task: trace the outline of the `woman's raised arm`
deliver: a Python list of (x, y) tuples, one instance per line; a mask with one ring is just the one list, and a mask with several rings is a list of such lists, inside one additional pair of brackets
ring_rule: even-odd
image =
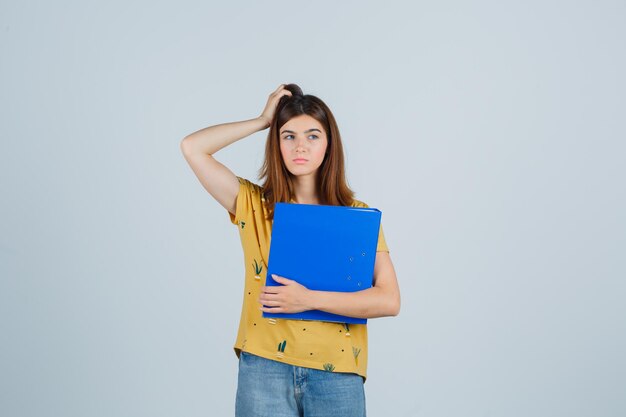
[(236, 202), (239, 189), (239, 183), (234, 173), (228, 168), (213, 157), (214, 153), (227, 146), (258, 131), (263, 130), (269, 127), (279, 100), (285, 94), (291, 95), (290, 91), (284, 89), (282, 83), (278, 89), (271, 93), (264, 110), (259, 117), (247, 120), (220, 124), (204, 128), (188, 135), (181, 141), (180, 148), (186, 160), (205, 189), (225, 208), (234, 215), (236, 211)]
[(267, 122), (261, 117), (244, 121), (227, 123), (208, 127), (189, 135), (182, 140), (180, 147), (185, 159), (200, 182), (209, 194), (231, 213), (235, 214), (237, 196), (239, 189), (239, 182), (234, 173), (227, 167), (214, 158), (212, 154), (226, 146), (255, 132), (268, 127)]

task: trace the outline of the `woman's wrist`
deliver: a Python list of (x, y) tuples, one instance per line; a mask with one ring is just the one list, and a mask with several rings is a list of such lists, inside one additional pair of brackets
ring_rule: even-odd
[(257, 120), (258, 119), (262, 120), (264, 124), (264, 128), (263, 129), (267, 128), (271, 125), (270, 121), (263, 116), (261, 115), (262, 116), (258, 116)]

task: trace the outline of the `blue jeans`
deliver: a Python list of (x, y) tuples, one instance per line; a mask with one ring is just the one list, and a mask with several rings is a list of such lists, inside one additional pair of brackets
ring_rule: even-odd
[(238, 381), (235, 410), (236, 417), (354, 417), (366, 417), (364, 384), (362, 376), (354, 373), (333, 372), (296, 366), (265, 358), (242, 351), (239, 360)]

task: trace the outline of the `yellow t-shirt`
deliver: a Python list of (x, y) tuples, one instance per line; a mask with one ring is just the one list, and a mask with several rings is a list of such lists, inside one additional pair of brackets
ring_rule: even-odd
[[(236, 206), (236, 215), (228, 212), (231, 222), (238, 226), (245, 260), (245, 280), (242, 309), (237, 337), (234, 347), (238, 359), (242, 350), (266, 358), (298, 366), (337, 372), (349, 372), (361, 375), (366, 380), (368, 352), (367, 325), (324, 322), (320, 321), (267, 318), (263, 318), (258, 299), (260, 295), (260, 288), (265, 285), (268, 256), (273, 221), (265, 219), (266, 212), (261, 187), (241, 177), (237, 177), (240, 183)], [(381, 224), (377, 246), (377, 251), (388, 251)], [(355, 199), (352, 207), (369, 207), (364, 203)]]

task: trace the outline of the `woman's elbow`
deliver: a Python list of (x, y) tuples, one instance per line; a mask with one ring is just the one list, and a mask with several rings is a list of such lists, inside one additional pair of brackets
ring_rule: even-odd
[(393, 306), (391, 312), (391, 316), (398, 316), (400, 312), (400, 304), (398, 303)]
[(395, 298), (394, 298), (392, 302), (390, 303), (389, 312), (389, 316), (398, 316), (400, 312), (401, 304), (399, 296)]

